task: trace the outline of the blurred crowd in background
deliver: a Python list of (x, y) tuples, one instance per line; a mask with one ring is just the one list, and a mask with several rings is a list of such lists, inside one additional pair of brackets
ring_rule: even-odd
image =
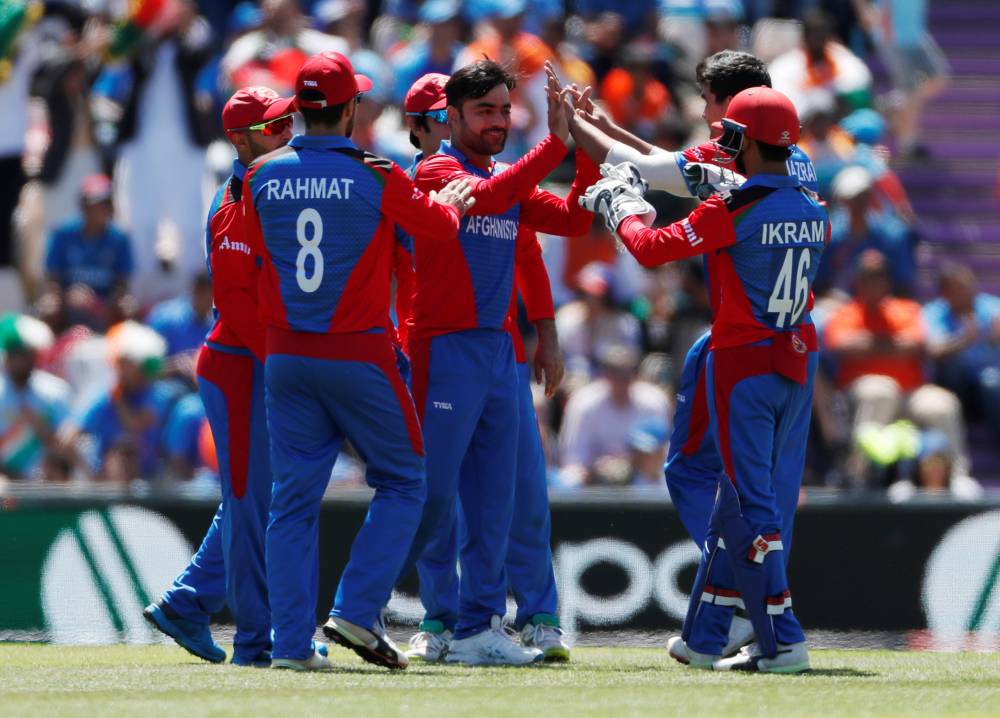
[[(1000, 298), (981, 293), (968, 266), (941, 266), (932, 292), (917, 286), (919, 222), (893, 166), (929, 159), (919, 131), (921, 110), (947, 83), (948, 64), (926, 29), (927, 3), (916, 0), (321, 0), (189, 0), (0, 2), (0, 309), (11, 310), (0, 319), (0, 471), (9, 481), (79, 485), (88, 481), (142, 488), (217, 491), (215, 448), (194, 383), (194, 358), (213, 320), (211, 282), (205, 271), (204, 224), (211, 193), (229, 173), (234, 154), (220, 127), (220, 108), (234, 89), (254, 83), (290, 94), (299, 65), (316, 51), (339, 50), (376, 83), (360, 104), (353, 141), (406, 167), (414, 154), (399, 105), (411, 83), (425, 72), (445, 72), (484, 55), (510, 65), (519, 77), (505, 159), (516, 158), (546, 134), (543, 62), (552, 60), (565, 80), (592, 87), (616, 122), (670, 151), (708, 139), (693, 68), (706, 56), (726, 49), (749, 50), (769, 63), (774, 86), (793, 98), (803, 125), (802, 147), (812, 158), (834, 228), (815, 288), (815, 312), (824, 345), (805, 484), (846, 489), (884, 489), (901, 501), (923, 488), (967, 500), (979, 497), (966, 438), (969, 422), (988, 427), (1000, 447)], [(554, 487), (616, 486), (666, 495), (662, 476), (678, 375), (687, 349), (711, 323), (704, 270), (700, 260), (647, 270), (617, 250), (614, 237), (597, 221), (586, 237), (540, 237), (553, 288), (568, 380), (555, 399), (535, 402)], [(346, 453), (335, 469), (333, 487), (363, 484), (363, 466)], [(695, 203), (651, 192), (662, 224), (679, 218)], [(549, 179), (556, 189), (573, 175), (569, 164)]]

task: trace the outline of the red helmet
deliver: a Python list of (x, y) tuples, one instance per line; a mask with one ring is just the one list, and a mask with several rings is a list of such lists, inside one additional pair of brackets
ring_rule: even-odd
[(718, 141), (721, 148), (734, 155), (742, 148), (742, 134), (764, 144), (787, 147), (796, 143), (800, 135), (800, 125), (797, 113), (792, 103), (783, 93), (768, 87), (755, 87), (743, 90), (733, 97), (728, 106), (722, 122), (723, 128), (723, 137)]

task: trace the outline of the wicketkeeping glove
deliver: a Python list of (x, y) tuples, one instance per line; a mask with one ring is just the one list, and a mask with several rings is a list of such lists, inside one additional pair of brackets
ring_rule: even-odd
[(642, 197), (648, 189), (648, 182), (642, 178), (639, 169), (634, 163), (628, 162), (623, 162), (616, 165), (605, 163), (600, 164), (600, 172), (603, 177), (618, 180), (628, 184), (633, 191)]
[(602, 215), (609, 231), (615, 232), (624, 217), (635, 215), (640, 217), (647, 226), (651, 225), (656, 216), (655, 209), (625, 183), (611, 178), (605, 178), (589, 188), (580, 198), (580, 203), (584, 208)]
[(687, 163), (683, 170), (686, 180), (692, 195), (704, 200), (718, 193), (728, 191), (739, 188), (747, 179), (743, 176), (729, 169), (706, 163)]

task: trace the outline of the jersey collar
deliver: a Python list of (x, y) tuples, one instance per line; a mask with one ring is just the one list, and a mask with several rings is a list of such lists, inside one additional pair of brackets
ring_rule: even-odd
[(760, 174), (748, 179), (741, 187), (741, 190), (751, 186), (762, 186), (776, 188), (792, 188), (801, 186), (801, 182), (796, 176), (788, 175)]
[(288, 142), (289, 146), (296, 148), (331, 149), (339, 149), (344, 148), (355, 149), (356, 147), (352, 140), (348, 137), (336, 135), (296, 135)]
[(491, 176), (496, 161), (491, 161), (489, 170), (486, 170), (472, 163), (466, 155), (453, 146), (449, 140), (443, 140), (439, 147), (438, 153), (445, 154), (455, 157), (464, 166), (482, 175), (487, 177)]

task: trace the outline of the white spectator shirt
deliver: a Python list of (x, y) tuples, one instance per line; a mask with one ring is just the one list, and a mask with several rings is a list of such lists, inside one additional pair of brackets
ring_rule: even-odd
[(665, 392), (655, 385), (640, 381), (633, 382), (629, 391), (629, 403), (623, 407), (612, 403), (609, 382), (604, 379), (599, 379), (577, 390), (570, 398), (567, 404), (559, 438), (561, 463), (562, 467), (575, 466), (591, 467), (602, 457), (625, 457), (629, 451), (628, 437), (631, 430), (637, 423), (649, 420), (658, 420), (669, 426), (670, 402)]

